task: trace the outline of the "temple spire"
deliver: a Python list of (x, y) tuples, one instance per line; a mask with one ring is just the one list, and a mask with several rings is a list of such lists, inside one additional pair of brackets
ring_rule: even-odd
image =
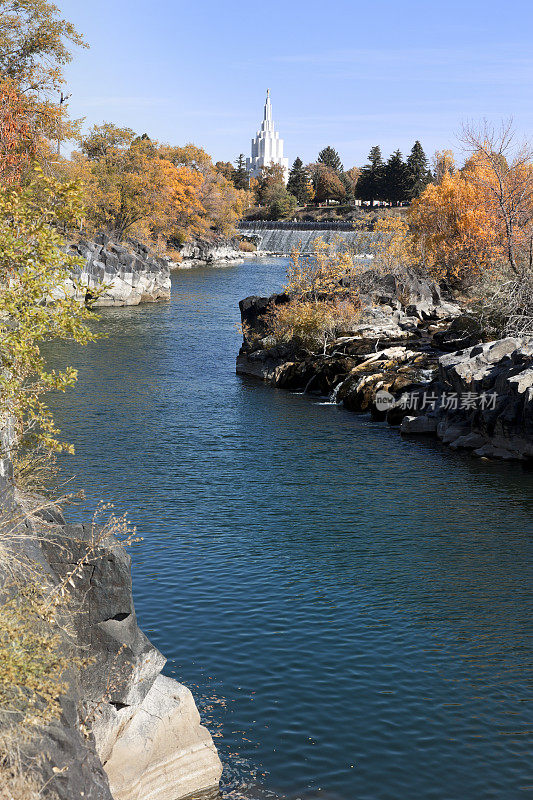
[(275, 129), (272, 117), (272, 107), (270, 95), (270, 89), (267, 89), (266, 98), (264, 108), (264, 115), (260, 130), (257, 132), (257, 136), (252, 140), (251, 157), (247, 159), (246, 164), (247, 169), (250, 174), (255, 177), (260, 177), (262, 173), (262, 168), (274, 165), (282, 166), (285, 182), (288, 178), (288, 159), (283, 156), (283, 140), (279, 138), (279, 134)]
[(267, 89), (267, 93), (264, 110), (264, 121), (272, 122), (272, 107), (270, 97), (270, 89)]

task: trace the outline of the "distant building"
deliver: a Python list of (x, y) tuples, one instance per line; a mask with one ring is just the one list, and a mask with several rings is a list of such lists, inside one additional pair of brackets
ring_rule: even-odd
[(272, 115), (272, 107), (270, 97), (270, 91), (268, 88), (264, 111), (264, 116), (261, 128), (251, 143), (251, 158), (246, 159), (246, 168), (252, 177), (260, 177), (263, 166), (270, 166), (273, 164), (278, 164), (282, 166), (287, 183), (289, 171), (288, 159), (283, 157), (283, 140), (279, 138), (279, 134), (275, 130)]

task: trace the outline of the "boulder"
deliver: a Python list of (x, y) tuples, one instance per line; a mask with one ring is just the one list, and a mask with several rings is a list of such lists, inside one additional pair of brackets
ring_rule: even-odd
[(437, 427), (437, 419), (424, 415), (419, 416), (405, 416), (401, 423), (400, 432), (404, 434), (435, 434)]
[(166, 660), (138, 627), (133, 604), (129, 556), (116, 538), (103, 532), (96, 525), (66, 524), (59, 511), (42, 499), (15, 492), (13, 509), (4, 526), (8, 531), (10, 518), (18, 532), (14, 539), (18, 559), (28, 559), (50, 584), (68, 586), (68, 602), (59, 631), (65, 636), (65, 645), (91, 657), (83, 669), (74, 666), (64, 678), (68, 688), (61, 700), (62, 715), (45, 728), (37, 740), (22, 748), (22, 759), (37, 764), (44, 782), (43, 797), (55, 800), (119, 800), (134, 799), (181, 800), (192, 795), (200, 800), (217, 794), (222, 767), (208, 731), (202, 725), (190, 691), (175, 681), (160, 674)]
[(482, 341), (482, 332), (480, 324), (475, 318), (463, 315), (453, 319), (450, 325), (443, 330), (436, 332), (433, 336), (433, 344), (438, 348), (444, 351), (450, 352), (454, 352), (471, 347)]
[(120, 735), (104, 765), (114, 800), (174, 800), (192, 797), (208, 797), (216, 792), (221, 773), (221, 764), (209, 732), (200, 723), (200, 717), (191, 693), (186, 687), (169, 678), (159, 675), (141, 705), (130, 719), (121, 729)]

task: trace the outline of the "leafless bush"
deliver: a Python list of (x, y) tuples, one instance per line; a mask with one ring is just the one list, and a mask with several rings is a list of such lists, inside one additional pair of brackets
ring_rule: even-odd
[(475, 298), (473, 309), (487, 338), (498, 338), (504, 336), (533, 337), (533, 273), (525, 273), (519, 279), (512, 273), (506, 271), (496, 277), (486, 278), (479, 282), (475, 289)]

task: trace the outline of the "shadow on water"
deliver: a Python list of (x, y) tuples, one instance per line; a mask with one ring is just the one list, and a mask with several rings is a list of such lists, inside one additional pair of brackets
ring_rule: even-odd
[(451, 451), (429, 439), (408, 440), (379, 423), (307, 397), (290, 395), (235, 375), (239, 299), (253, 293), (269, 294), (283, 284), (284, 259), (264, 259), (224, 268), (177, 272), (170, 304), (107, 311), (102, 315), (110, 337), (84, 348), (55, 344), (48, 354), (53, 366), (71, 362), (80, 370), (77, 390), (54, 400), (56, 417), (77, 453), (65, 466), (86, 490), (89, 512), (103, 497), (128, 514), (145, 539), (132, 550), (136, 608), (143, 628), (169, 659), (167, 672), (192, 687), (225, 764), (223, 789), (226, 797), (349, 800), (394, 800), (416, 797), (432, 800), (511, 799), (525, 797), (533, 785), (528, 759), (532, 726), (531, 661), (532, 476), (514, 465), (483, 462)]

